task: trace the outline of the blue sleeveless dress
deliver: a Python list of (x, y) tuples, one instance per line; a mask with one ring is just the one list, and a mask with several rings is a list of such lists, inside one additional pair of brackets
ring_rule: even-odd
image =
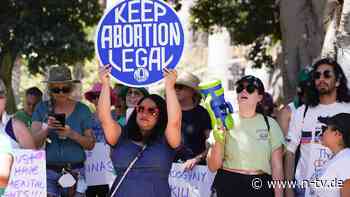
[[(164, 135), (150, 145), (148, 145), (142, 155), (129, 172), (118, 190), (113, 197), (170, 197), (171, 195), (168, 181), (168, 177), (175, 154), (175, 150), (170, 147), (167, 142)], [(128, 166), (143, 147), (134, 143), (129, 139), (122, 135), (116, 145), (112, 147), (112, 152), (111, 159), (117, 174), (117, 177), (112, 187), (111, 192), (113, 192), (114, 188), (117, 184)], [(123, 135), (126, 132), (123, 129)]]

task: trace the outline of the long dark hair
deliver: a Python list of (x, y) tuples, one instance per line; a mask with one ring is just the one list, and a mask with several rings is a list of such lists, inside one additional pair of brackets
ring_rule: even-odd
[(126, 125), (126, 130), (128, 133), (128, 138), (133, 140), (136, 141), (143, 141), (147, 143), (148, 144), (153, 142), (158, 138), (164, 134), (168, 120), (166, 104), (165, 100), (161, 97), (159, 95), (151, 94), (152, 95), (147, 95), (142, 98), (138, 103), (138, 105), (144, 101), (145, 99), (149, 99), (153, 101), (156, 105), (159, 110), (159, 113), (157, 121), (155, 125), (151, 130), (151, 135), (149, 136), (145, 139), (141, 132), (140, 133), (140, 128), (137, 123), (136, 118), (137, 114), (136, 110), (133, 111)]
[[(320, 65), (324, 64), (332, 66), (336, 79), (339, 82), (339, 86), (337, 88), (336, 93), (337, 93), (336, 97), (336, 101), (339, 102), (346, 102), (346, 103), (350, 102), (350, 98), (349, 91), (347, 84), (347, 80), (343, 71), (340, 65), (334, 59), (330, 58), (323, 58), (314, 63), (312, 71), (312, 75), (315, 72)], [(315, 85), (315, 79), (313, 79), (312, 82), (311, 94), (313, 98), (311, 98), (307, 99), (307, 104), (314, 107), (318, 105), (320, 101), (319, 97), (319, 93)]]

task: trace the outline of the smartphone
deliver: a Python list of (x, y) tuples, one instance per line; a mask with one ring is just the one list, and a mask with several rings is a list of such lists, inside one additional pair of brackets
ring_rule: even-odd
[(53, 117), (58, 121), (59, 121), (63, 128), (65, 125), (65, 114), (63, 113), (52, 113), (54, 114), (50, 114), (48, 115)]

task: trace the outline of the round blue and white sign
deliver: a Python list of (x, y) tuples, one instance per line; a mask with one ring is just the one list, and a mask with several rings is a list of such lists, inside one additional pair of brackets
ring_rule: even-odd
[(97, 54), (102, 64), (105, 65), (110, 64), (112, 67), (111, 75), (117, 80), (122, 83), (129, 86), (138, 87), (148, 86), (163, 79), (162, 68), (174, 69), (178, 63), (182, 55), (184, 44), (184, 33), (182, 25), (176, 13), (171, 7), (161, 0), (125, 0), (118, 3), (107, 12), (105, 14), (100, 21), (97, 30), (95, 44)]

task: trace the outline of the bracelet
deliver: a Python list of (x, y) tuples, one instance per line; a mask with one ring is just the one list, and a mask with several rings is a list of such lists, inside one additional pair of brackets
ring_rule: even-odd
[(218, 129), (214, 129), (213, 131), (213, 135), (216, 142), (217, 141), (223, 144), (225, 140), (225, 136), (223, 132)]

